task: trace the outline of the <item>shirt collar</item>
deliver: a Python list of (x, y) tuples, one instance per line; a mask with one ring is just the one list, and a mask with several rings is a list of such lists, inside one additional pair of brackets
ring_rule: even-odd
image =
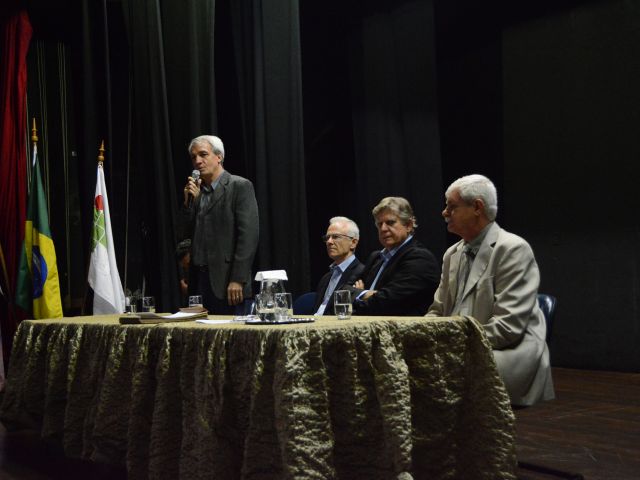
[(331, 264), (329, 268), (339, 268), (344, 274), (344, 272), (356, 258), (357, 257), (353, 254), (352, 254), (339, 264), (336, 265), (335, 263)]
[(494, 222), (490, 222), (489, 224), (485, 226), (477, 236), (470, 242), (463, 244), (475, 255), (478, 251), (488, 232), (490, 228)]
[(400, 249), (406, 244), (413, 239), (413, 235), (409, 235), (405, 241), (400, 245), (391, 249), (392, 250), (387, 250), (385, 247), (380, 253), (384, 260), (387, 261), (393, 257), (397, 252)]
[(221, 176), (219, 176), (215, 181), (208, 185), (203, 183), (201, 187), (201, 188), (203, 192), (204, 193), (208, 194), (213, 192), (220, 182)]

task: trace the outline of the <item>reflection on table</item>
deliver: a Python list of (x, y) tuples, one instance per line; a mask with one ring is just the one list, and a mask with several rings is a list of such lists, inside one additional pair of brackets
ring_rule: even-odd
[(238, 324), (204, 325), (193, 322), (152, 325), (118, 325), (117, 315), (22, 321), (16, 334), (0, 417), (6, 426), (37, 428), (43, 437), (61, 441), (67, 456), (126, 465), (130, 478), (171, 478), (276, 479), (323, 478), (362, 479), (515, 478), (514, 420), (507, 395), (499, 378), (486, 337), (474, 321), (461, 318), (426, 319), (415, 317), (354, 317), (346, 322), (323, 316), (311, 325), (253, 326)]

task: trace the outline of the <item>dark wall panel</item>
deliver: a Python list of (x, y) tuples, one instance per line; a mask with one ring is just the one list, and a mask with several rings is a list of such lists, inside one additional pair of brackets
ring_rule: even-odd
[(504, 129), (504, 185), (499, 219), (512, 230), (528, 238), (534, 247), (542, 270), (542, 290), (559, 297), (556, 332), (551, 351), (554, 364), (563, 366), (636, 371), (640, 369), (640, 339), (638, 254), (640, 197), (636, 192), (640, 172), (638, 131), (640, 120), (640, 3), (616, 1), (590, 3), (508, 26), (503, 33)]

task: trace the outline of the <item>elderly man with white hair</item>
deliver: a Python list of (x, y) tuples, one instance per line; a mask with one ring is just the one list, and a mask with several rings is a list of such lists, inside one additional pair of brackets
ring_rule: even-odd
[(318, 284), (314, 309), (316, 315), (334, 315), (333, 299), (335, 291), (341, 290), (344, 286), (353, 284), (360, 276), (365, 266), (355, 257), (355, 251), (360, 238), (359, 229), (356, 223), (347, 217), (338, 216), (330, 219), (328, 229), (322, 239), (326, 246), (327, 253), (333, 262), (329, 267), (330, 271), (323, 276)]
[(449, 231), (463, 238), (444, 253), (440, 283), (426, 316), (470, 315), (482, 325), (492, 347), (498, 369), (514, 405), (529, 405), (554, 397), (544, 316), (537, 303), (540, 274), (532, 249), (524, 239), (502, 229), (495, 221), (497, 213), (497, 194), (495, 186), (488, 178), (477, 174), (458, 178), (446, 190), (446, 206), (442, 213)]

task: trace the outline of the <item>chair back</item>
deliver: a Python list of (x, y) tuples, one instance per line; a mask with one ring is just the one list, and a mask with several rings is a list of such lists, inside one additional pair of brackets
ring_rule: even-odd
[(546, 340), (548, 343), (551, 339), (553, 322), (556, 306), (557, 301), (555, 297), (547, 294), (538, 294), (538, 304), (544, 315), (547, 329)]
[(293, 311), (294, 315), (312, 315), (315, 313), (314, 308), (316, 300), (316, 292), (308, 292), (303, 294), (296, 298), (293, 304)]

